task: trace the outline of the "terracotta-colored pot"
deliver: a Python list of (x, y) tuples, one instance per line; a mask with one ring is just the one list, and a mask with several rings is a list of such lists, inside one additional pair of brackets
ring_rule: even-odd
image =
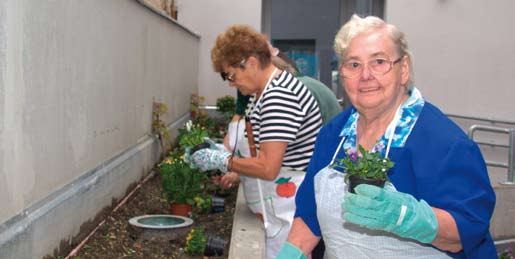
[(192, 205), (188, 204), (181, 204), (171, 203), (170, 208), (170, 212), (172, 215), (176, 215), (186, 217), (188, 217), (192, 211)]

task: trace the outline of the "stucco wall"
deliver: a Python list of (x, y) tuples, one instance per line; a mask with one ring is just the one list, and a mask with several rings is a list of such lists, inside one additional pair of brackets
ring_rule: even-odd
[(243, 1), (239, 0), (176, 0), (178, 11), (178, 22), (198, 33), (201, 37), (199, 57), (198, 80), (199, 94), (205, 97), (205, 105), (216, 105), (216, 99), (225, 95), (231, 95), (236, 96), (236, 89), (229, 87), (228, 82), (223, 82), (219, 74), (213, 72), (211, 61), (210, 53), (215, 41), (217, 35), (225, 30), (230, 26), (234, 24), (245, 24), (251, 26), (257, 31), (261, 31), (261, 0), (247, 0)]
[(515, 72), (515, 18), (512, 13), (515, 8), (515, 1), (509, 0), (488, 1), (476, 0), (428, 0), (424, 1), (396, 0), (386, 2), (385, 19), (399, 27), (406, 33), (414, 58), (416, 86), (420, 88), (425, 97), (448, 113), (487, 118), (515, 121)]
[[(76, 234), (81, 223), (89, 219), (99, 210), (124, 194), (127, 187), (149, 171), (155, 160), (150, 150), (142, 152), (151, 146), (152, 100), (165, 102), (170, 112), (163, 118), (168, 124), (180, 119), (188, 112), (190, 92), (197, 91), (199, 37), (184, 27), (158, 15), (134, 0), (114, 1), (95, 0), (81, 1), (57, 0), (34, 1), (30, 0), (2, 0), (0, 4), (0, 208), (0, 246), (6, 243), (8, 229), (18, 222), (40, 216), (41, 212), (30, 209), (50, 206), (41, 202), (52, 203), (64, 187), (70, 190), (88, 173), (92, 175), (91, 183), (95, 184), (102, 179), (93, 175), (100, 171), (108, 181), (96, 184), (103, 187), (106, 194), (85, 202), (88, 211), (72, 211), (79, 208), (72, 206), (63, 214), (49, 212), (55, 222), (46, 223), (46, 228), (35, 231), (44, 236), (64, 217), (75, 217), (75, 220), (67, 219), (50, 238), (59, 240), (63, 228)], [(39, 245), (40, 239), (34, 237), (35, 248), (23, 237), (25, 250), (36, 249), (29, 257), (12, 258), (32, 258), (50, 245)], [(122, 153), (129, 162), (118, 161), (114, 169), (107, 165)], [(68, 193), (80, 194), (89, 190), (80, 189)], [(117, 171), (109, 176), (109, 170)], [(29, 227), (24, 223), (19, 227)]]

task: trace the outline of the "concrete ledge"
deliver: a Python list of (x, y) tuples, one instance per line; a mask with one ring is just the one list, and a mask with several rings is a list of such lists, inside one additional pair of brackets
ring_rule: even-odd
[(496, 203), (493, 216), (490, 223), (490, 231), (494, 240), (498, 240), (511, 239), (515, 238), (515, 186), (493, 186), (496, 194)]
[(238, 189), (238, 193), (234, 215), (233, 224), (229, 254), (228, 259), (254, 259), (265, 258), (265, 234), (262, 222), (248, 209), (243, 192), (243, 188), (241, 184)]
[(165, 11), (157, 8), (152, 5), (144, 0), (135, 0), (155, 13), (159, 15), (163, 18), (175, 24), (184, 30), (192, 35), (200, 39), (200, 34), (191, 30), (177, 21), (177, 20), (172, 19)]

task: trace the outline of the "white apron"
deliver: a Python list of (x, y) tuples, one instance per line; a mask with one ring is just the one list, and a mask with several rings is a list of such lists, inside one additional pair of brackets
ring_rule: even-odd
[[(328, 259), (337, 258), (390, 258), (394, 259), (403, 258), (425, 258), (429, 259), (446, 258), (451, 258), (445, 253), (431, 246), (420, 243), (412, 239), (406, 239), (388, 232), (368, 229), (345, 221), (342, 217), (343, 212), (341, 205), (348, 190), (348, 187), (344, 180), (344, 174), (333, 169), (329, 166), (334, 163), (336, 156), (346, 137), (343, 137), (336, 151), (333, 156), (331, 163), (316, 174), (314, 181), (315, 198), (317, 207), (317, 216), (325, 246), (325, 253), (324, 258)], [(395, 189), (391, 182), (387, 182), (384, 187)], [(389, 141), (387, 151), (391, 143)]]
[[(282, 168), (276, 179), (269, 181), (240, 175), (240, 178), (247, 204), (251, 211), (264, 222), (266, 237), (266, 255), (269, 259), (273, 258), (275, 259), (280, 249), (286, 240), (293, 221), (295, 209), (295, 195), (297, 190), (304, 178), (306, 172), (300, 171), (293, 171)], [(244, 135), (244, 127), (245, 123), (243, 119), (239, 122), (231, 122), (228, 129), (229, 139), (229, 144), (231, 148), (236, 147), (235, 153), (239, 156), (244, 157), (250, 157), (250, 153), (248, 140)], [(278, 179), (283, 179), (291, 178), (287, 182), (279, 184), (275, 183)]]

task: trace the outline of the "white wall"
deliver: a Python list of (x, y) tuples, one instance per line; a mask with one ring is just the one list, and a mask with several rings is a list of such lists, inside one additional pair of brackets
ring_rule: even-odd
[(231, 95), (235, 96), (236, 90), (230, 87), (227, 82), (223, 82), (219, 74), (214, 73), (211, 63), (210, 53), (218, 34), (223, 32), (230, 26), (234, 24), (245, 24), (251, 26), (257, 31), (261, 31), (261, 0), (247, 0), (243, 1), (239, 0), (177, 0), (178, 12), (178, 22), (193, 30), (201, 36), (198, 78), (199, 86), (199, 94), (205, 97), (205, 105), (216, 105), (216, 99), (225, 95)]
[(446, 113), (512, 121), (515, 121), (515, 18), (513, 14), (515, 7), (515, 1), (509, 0), (486, 1), (482, 0), (428, 0), (422, 1), (396, 0), (386, 2), (385, 20), (397, 26), (406, 33), (410, 48), (414, 54), (415, 82), (427, 99), (437, 105)]
[[(101, 209), (111, 204), (113, 198), (120, 198), (130, 185), (147, 173), (156, 161), (152, 154), (155, 149), (150, 136), (153, 98), (168, 105), (169, 114), (163, 118), (168, 124), (182, 118), (189, 111), (189, 95), (197, 89), (199, 37), (186, 29), (158, 15), (134, 0), (115, 1), (95, 0), (1, 0), (0, 8), (0, 258), (39, 258), (59, 245), (59, 240), (70, 238), (78, 232), (82, 223), (91, 219)], [(73, 194), (77, 196), (74, 204), (65, 203)], [(43, 224), (37, 224), (36, 220), (45, 216)], [(85, 195), (93, 190), (95, 197)]]

